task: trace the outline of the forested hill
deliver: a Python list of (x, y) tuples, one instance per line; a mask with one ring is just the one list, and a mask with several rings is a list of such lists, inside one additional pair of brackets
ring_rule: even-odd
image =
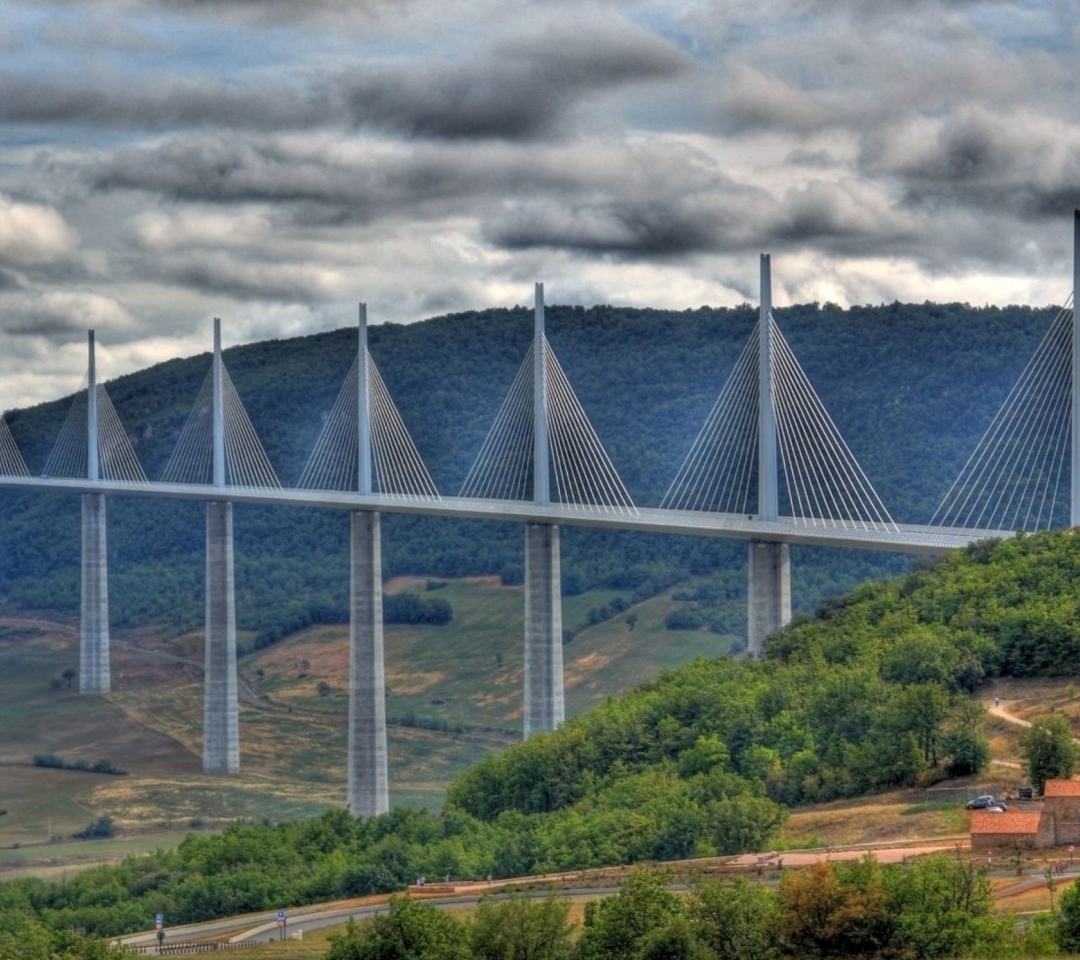
[(102, 937), (144, 928), (149, 915), (161, 911), (176, 923), (402, 888), (418, 876), (519, 876), (610, 865), (772, 849), (789, 807), (977, 772), (991, 760), (983, 704), (971, 696), (987, 676), (1075, 671), (1080, 623), (1076, 600), (1080, 577), (1080, 536), (1058, 532), (977, 545), (897, 578), (863, 587), (773, 637), (764, 660), (701, 659), (668, 671), (547, 733), (486, 757), (455, 780), (441, 815), (399, 807), (384, 816), (355, 820), (344, 809), (278, 827), (236, 825), (220, 836), (191, 835), (176, 849), (91, 869), (63, 883), (26, 879), (0, 885), (0, 911), (31, 913), (56, 930), (80, 928)]
[[(841, 308), (811, 304), (776, 310), (777, 321), (845, 438), (897, 521), (926, 522), (1051, 321), (1056, 308), (975, 308), (957, 303)], [(657, 504), (717, 396), (757, 318), (754, 308), (744, 305), (679, 312), (611, 307), (548, 307), (548, 337), (580, 399), (635, 501)], [(518, 308), (444, 316), (416, 324), (375, 326), (369, 329), (369, 348), (440, 490), (456, 493), (528, 348), (533, 312)], [(345, 518), (339, 513), (283, 509), (237, 508), (238, 621), (242, 627), (279, 632), (312, 619), (344, 617), (347, 596)], [(225, 364), (283, 483), (295, 482), (355, 353), (355, 328), (225, 350)], [(183, 629), (201, 622), (203, 519), (199, 505), (116, 498), (109, 502), (109, 534), (112, 618), (117, 627), (162, 618)], [(75, 612), (78, 602), (79, 498), (5, 492), (0, 529), (0, 591), (12, 604)], [(689, 574), (731, 571), (723, 589), (735, 600), (743, 588), (744, 545), (710, 540), (566, 530), (563, 545), (564, 588), (571, 592), (602, 583), (645, 593)], [(521, 576), (522, 535), (516, 525), (387, 516), (384, 523), (384, 572), (447, 576), (500, 573), (510, 581)], [(149, 477), (159, 477), (208, 368), (209, 356), (170, 361), (106, 384)], [(795, 601), (805, 608), (888, 566), (887, 558), (805, 549), (795, 551)], [(71, 398), (5, 415), (32, 471), (40, 472), (69, 407)]]

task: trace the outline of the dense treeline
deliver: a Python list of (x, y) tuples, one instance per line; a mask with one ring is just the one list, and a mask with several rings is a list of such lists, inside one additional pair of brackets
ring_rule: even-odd
[(984, 541), (932, 564), (924, 563), (908, 575), (891, 581), (866, 583), (845, 597), (822, 602), (816, 617), (771, 638), (768, 655), (791, 666), (813, 662), (844, 664), (869, 655), (876, 661), (881, 677), (900, 683), (936, 682), (950, 689), (973, 689), (985, 675), (1046, 676), (1074, 674), (1080, 654), (1080, 611), (1075, 600), (1080, 588), (1080, 540), (1070, 531), (1058, 534), (1018, 535), (1005, 541)]
[(1019, 932), (1012, 918), (991, 916), (992, 894), (988, 877), (963, 863), (939, 855), (905, 866), (877, 864), (871, 857), (855, 863), (825, 863), (806, 871), (785, 871), (775, 890), (739, 877), (695, 884), (685, 898), (666, 888), (667, 875), (635, 871), (615, 896), (587, 903), (582, 933), (575, 941), (569, 918), (569, 901), (552, 896), (531, 902), (514, 896), (508, 902), (483, 901), (474, 917), (463, 921), (432, 906), (402, 898), (392, 898), (389, 913), (363, 926), (352, 923), (333, 939), (323, 960), (505, 960), (784, 960), (788, 958), (931, 958), (1051, 954), (1058, 944), (1070, 943), (1067, 923), (1042, 917)]
[[(777, 310), (778, 321), (838, 426), (897, 520), (926, 521), (1050, 321), (1053, 310), (924, 304), (850, 308), (812, 304)], [(755, 310), (743, 305), (678, 312), (610, 307), (547, 309), (548, 335), (588, 414), (637, 503), (658, 504), (755, 323)], [(532, 327), (531, 311), (520, 308), (451, 315), (408, 326), (373, 326), (368, 333), (371, 351), (441, 491), (456, 493), (526, 352)], [(237, 507), (237, 622), (268, 644), (296, 628), (347, 610), (347, 517), (328, 511)], [(157, 619), (184, 631), (201, 624), (203, 516), (199, 505), (114, 497), (108, 505), (112, 622), (121, 628)], [(351, 361), (356, 331), (343, 331), (232, 348), (224, 356), (232, 377), (283, 483), (294, 483)], [(78, 611), (79, 499), (45, 494), (7, 493), (0, 520), (0, 594), (21, 607)], [(563, 586), (569, 594), (602, 584), (621, 590), (744, 567), (745, 545), (711, 540), (567, 529), (563, 538)], [(521, 576), (522, 534), (514, 525), (390, 515), (384, 518), (384, 573), (443, 577), (502, 573), (509, 581)], [(107, 384), (111, 396), (149, 476), (159, 477), (206, 373), (208, 355), (168, 362)], [(901, 569), (899, 558), (806, 548), (793, 551), (795, 604), (804, 610), (870, 576)], [(5, 415), (32, 470), (39, 473), (70, 405), (69, 399)], [(735, 634), (743, 631), (745, 578), (737, 576), (685, 616)]]
[[(985, 872), (971, 870), (967, 864), (939, 855), (904, 865), (879, 865), (870, 857), (858, 862), (826, 862), (808, 870), (783, 872), (775, 889), (740, 877), (695, 883), (686, 897), (669, 890), (670, 874), (639, 869), (630, 875), (616, 895), (588, 903), (580, 935), (570, 919), (570, 902), (553, 893), (533, 900), (515, 894), (504, 900), (484, 898), (473, 916), (463, 919), (432, 904), (403, 897), (391, 898), (389, 912), (361, 925), (351, 920), (333, 936), (323, 960), (641, 960), (783, 960), (808, 957), (861, 958), (865, 960), (970, 956), (1034, 956), (1075, 949), (1080, 899), (1067, 890), (1059, 915), (1037, 917), (1019, 930), (1011, 917), (993, 917), (991, 887)], [(21, 908), (0, 912), (0, 960), (99, 960), (130, 955), (70, 931), (50, 929)]]

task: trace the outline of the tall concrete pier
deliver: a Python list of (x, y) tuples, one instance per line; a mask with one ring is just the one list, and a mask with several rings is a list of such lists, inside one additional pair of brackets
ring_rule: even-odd
[(355, 816), (375, 816), (389, 810), (383, 645), (380, 514), (370, 511), (352, 511), (350, 519), (350, 676), (348, 768), (348, 807)]
[[(758, 513), (761, 520), (776, 521), (779, 514), (777, 437), (774, 398), (774, 380), (771, 321), (771, 263), (769, 254), (762, 254), (760, 265), (759, 357), (758, 396)], [(785, 543), (753, 540), (749, 545), (748, 566), (748, 623), (747, 648), (749, 657), (760, 657), (767, 637), (787, 624), (791, 619), (789, 546)]]
[[(381, 555), (381, 521), (379, 513), (372, 511), (352, 511), (350, 515), (350, 679), (347, 799), (349, 808), (355, 816), (375, 816), (389, 811), (382, 602)], [(357, 446), (358, 493), (372, 493), (370, 391), (367, 364), (366, 304), (360, 303), (359, 308), (357, 417)]]
[(235, 774), (239, 772), (239, 746), (233, 553), (233, 508), (231, 503), (214, 501), (206, 505), (206, 577), (204, 723), (203, 768), (207, 774)]
[(558, 526), (546, 524), (527, 524), (525, 550), (525, 652), (524, 675), (525, 682), (524, 735), (528, 737), (537, 732), (554, 730), (564, 721), (564, 710), (559, 534)]
[(81, 694), (104, 694), (110, 692), (110, 651), (106, 538), (106, 517), (105, 496), (101, 494), (84, 494), (82, 498), (80, 659), (79, 690)]
[[(557, 526), (548, 524), (527, 524), (525, 532), (525, 681), (524, 736), (528, 737), (537, 732), (554, 730), (564, 719), (559, 532)], [(533, 431), (534, 440), (533, 475), (534, 502), (543, 506), (550, 503), (549, 445), (546, 412), (548, 387), (545, 357), (545, 314), (543, 284), (537, 283), (535, 289)]]
[[(110, 691), (110, 652), (105, 498), (103, 494), (83, 494), (82, 499), (81, 544), (81, 598), (79, 691), (83, 694), (104, 694)], [(88, 333), (89, 364), (87, 406), (87, 479), (100, 480), (96, 368), (94, 330)]]
[(766, 638), (791, 621), (790, 561), (789, 544), (767, 541), (750, 541), (749, 545), (748, 572), (748, 656), (761, 657)]
[[(203, 768), (207, 774), (235, 774), (240, 771), (237, 688), (233, 532), (233, 506), (231, 502), (211, 501), (206, 505), (205, 640), (204, 722)], [(219, 488), (225, 487), (225, 451), (220, 320), (214, 319), (212, 438), (213, 486)]]

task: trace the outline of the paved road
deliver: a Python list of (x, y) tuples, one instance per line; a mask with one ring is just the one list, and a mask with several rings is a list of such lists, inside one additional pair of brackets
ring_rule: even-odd
[[(612, 895), (620, 889), (616, 886), (555, 886), (584, 878), (579, 872), (567, 874), (499, 881), (489, 885), (485, 883), (458, 885), (453, 894), (428, 896), (423, 899), (440, 907), (474, 907), (484, 895), (503, 896), (506, 887), (529, 886), (533, 889), (519, 891), (523, 897), (544, 897), (549, 890), (536, 888), (537, 884), (548, 883), (560, 896), (572, 899), (590, 899)], [(761, 863), (773, 868), (780, 859), (785, 867), (809, 866), (823, 861), (859, 859), (871, 851), (881, 863), (899, 863), (910, 857), (956, 849), (956, 840), (928, 842), (920, 845), (851, 850), (785, 852), (781, 854), (751, 854), (711, 861), (744, 868), (752, 868)], [(278, 940), (277, 910), (175, 927), (166, 926), (168, 942), (173, 943), (196, 939), (227, 939), (232, 942), (250, 939)], [(366, 919), (388, 910), (387, 898), (367, 898), (287, 909), (287, 933), (291, 935), (345, 922), (348, 918)], [(120, 942), (134, 946), (156, 944), (156, 931), (149, 931), (120, 937)]]

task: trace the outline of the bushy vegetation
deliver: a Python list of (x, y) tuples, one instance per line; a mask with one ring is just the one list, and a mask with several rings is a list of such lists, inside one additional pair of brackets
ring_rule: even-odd
[(116, 766), (110, 759), (100, 759), (92, 763), (83, 759), (68, 761), (54, 754), (38, 754), (33, 757), (32, 762), (34, 766), (83, 772), (100, 773), (119, 776), (127, 776), (127, 771)]
[(125, 948), (112, 948), (104, 941), (65, 929), (54, 929), (47, 926), (25, 911), (17, 910), (0, 910), (0, 960), (129, 960), (139, 955)]
[(993, 918), (991, 888), (985, 873), (938, 855), (907, 866), (882, 866), (870, 857), (854, 863), (827, 862), (806, 870), (784, 872), (777, 890), (740, 878), (700, 883), (684, 898), (667, 889), (668, 875), (640, 870), (630, 876), (617, 895), (587, 903), (582, 935), (575, 940), (568, 920), (569, 902), (553, 896), (534, 901), (513, 898), (503, 903), (484, 901), (473, 919), (462, 921), (429, 905), (402, 897), (391, 899), (390, 912), (363, 926), (350, 922), (344, 932), (334, 937), (324, 960), (598, 960), (780, 960), (787, 958), (927, 958), (1020, 955), (1053, 948), (1053, 940), (1038, 923), (1028, 934), (1019, 934), (1011, 918)]

